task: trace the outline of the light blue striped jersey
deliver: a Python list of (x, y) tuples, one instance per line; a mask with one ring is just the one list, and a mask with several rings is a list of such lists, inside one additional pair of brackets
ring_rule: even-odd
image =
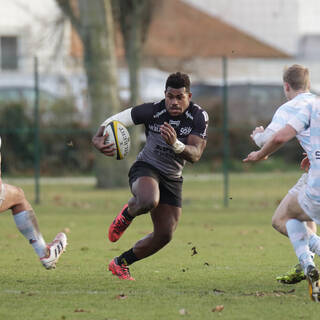
[[(299, 94), (291, 100), (288, 101), (279, 107), (275, 113), (270, 124), (269, 124), (267, 128), (275, 132), (276, 132), (285, 127), (289, 120), (297, 114), (304, 106), (312, 104), (315, 99), (315, 95), (311, 93), (303, 93)], [(296, 136), (299, 142), (303, 149), (307, 152), (310, 150), (310, 146), (309, 129), (300, 133)]]
[(310, 168), (308, 173), (308, 177), (306, 193), (309, 198), (320, 203), (320, 98), (316, 98), (312, 104), (308, 104), (303, 107), (288, 123), (290, 125), (297, 131), (297, 134), (301, 134), (307, 130), (310, 130), (310, 151), (308, 152), (308, 156), (310, 163)]

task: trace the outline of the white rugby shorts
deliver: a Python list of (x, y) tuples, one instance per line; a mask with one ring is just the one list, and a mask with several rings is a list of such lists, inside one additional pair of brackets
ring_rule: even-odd
[(301, 190), (306, 186), (308, 175), (307, 173), (304, 173), (299, 179), (295, 185), (288, 191), (289, 194), (293, 194), (300, 193)]
[(309, 198), (306, 193), (306, 189), (307, 185), (305, 183), (304, 187), (301, 188), (301, 192), (299, 192), (298, 197), (298, 202), (300, 206), (303, 210), (316, 224), (320, 225), (320, 202), (314, 201)]

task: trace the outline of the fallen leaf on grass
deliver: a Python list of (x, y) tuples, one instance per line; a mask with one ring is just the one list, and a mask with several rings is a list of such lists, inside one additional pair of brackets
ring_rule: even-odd
[(83, 308), (77, 308), (73, 311), (76, 312), (90, 312), (90, 311), (82, 309)]
[(220, 295), (225, 293), (225, 291), (221, 290), (215, 288), (214, 290), (213, 288), (213, 293), (217, 295)]
[(191, 256), (193, 256), (199, 253), (197, 252), (196, 248), (197, 247), (193, 247), (191, 248), (192, 252)]
[(220, 311), (224, 310), (224, 305), (217, 305), (216, 307), (212, 309), (212, 312), (222, 312)]
[(122, 300), (127, 298), (129, 297), (124, 294), (120, 294), (116, 296), (116, 299)]
[(188, 313), (186, 309), (180, 309), (179, 312), (180, 315), (187, 315)]

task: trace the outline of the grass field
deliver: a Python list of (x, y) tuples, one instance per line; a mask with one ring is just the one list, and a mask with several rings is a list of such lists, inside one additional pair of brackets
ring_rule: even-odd
[[(66, 320), (97, 319), (102, 320), (207, 319), (316, 319), (320, 311), (320, 305), (309, 300), (306, 281), (296, 285), (286, 286), (275, 282), (275, 276), (285, 271), (297, 261), (289, 240), (272, 229), (270, 222), (272, 214), (280, 199), (299, 176), (299, 172), (281, 174), (235, 174), (230, 176), (230, 198), (229, 208), (223, 208), (222, 176), (205, 176), (189, 177), (185, 178), (183, 213), (181, 220), (172, 242), (157, 254), (131, 266), (131, 272), (137, 281), (121, 281), (106, 271), (107, 261), (132, 246), (135, 241), (151, 231), (151, 223), (148, 215), (138, 217), (119, 241), (114, 244), (107, 241), (106, 231), (110, 223), (129, 196), (128, 189), (105, 191), (96, 190), (92, 181), (73, 180), (68, 183), (44, 181), (41, 186), (41, 204), (35, 207), (42, 233), (48, 242), (62, 229), (68, 229), (69, 246), (55, 270), (47, 271), (40, 264), (31, 247), (16, 229), (10, 213), (3, 213), (0, 219), (0, 247), (1, 251), (0, 268), (0, 319), (19, 320)], [(34, 186), (26, 181), (7, 181), (22, 186), (29, 199), (34, 199)], [(221, 311), (212, 311), (221, 304), (225, 308)]]

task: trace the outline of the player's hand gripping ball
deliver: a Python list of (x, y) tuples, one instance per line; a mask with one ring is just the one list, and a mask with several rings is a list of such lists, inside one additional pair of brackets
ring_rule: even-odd
[(117, 160), (121, 160), (125, 158), (128, 154), (130, 150), (130, 136), (128, 131), (124, 125), (120, 122), (115, 120), (110, 122), (105, 126), (105, 127), (103, 135), (107, 134), (108, 132), (108, 136), (106, 137), (105, 144), (114, 143), (114, 147), (116, 148), (116, 158)]

